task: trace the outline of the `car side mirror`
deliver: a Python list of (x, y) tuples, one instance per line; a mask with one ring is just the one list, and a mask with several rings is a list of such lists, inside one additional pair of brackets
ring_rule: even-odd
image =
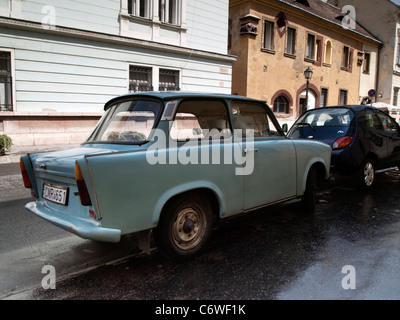
[(289, 132), (288, 131), (288, 127), (287, 123), (284, 123), (282, 126), (282, 131), (285, 133)]

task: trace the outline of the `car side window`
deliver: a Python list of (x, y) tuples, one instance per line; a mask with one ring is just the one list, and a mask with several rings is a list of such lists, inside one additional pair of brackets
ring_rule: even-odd
[(382, 123), (384, 131), (390, 133), (399, 133), (399, 128), (394, 119), (393, 119), (384, 113), (380, 111), (378, 112), (378, 116)]
[(249, 103), (235, 102), (232, 106), (232, 111), (233, 121), (235, 129), (243, 130), (243, 135), (245, 135), (246, 129), (250, 129), (254, 130), (254, 137), (266, 137), (274, 135), (280, 135), (279, 132), (269, 117), (267, 112), (264, 107), (256, 103)]
[(184, 141), (195, 139), (226, 139), (232, 137), (227, 109), (227, 107), (223, 101), (215, 100), (184, 100), (178, 107), (170, 132), (170, 136), (173, 140)]
[(374, 110), (367, 110), (366, 113), (367, 127), (382, 131), (383, 129), (382, 123), (381, 122), (373, 111)]

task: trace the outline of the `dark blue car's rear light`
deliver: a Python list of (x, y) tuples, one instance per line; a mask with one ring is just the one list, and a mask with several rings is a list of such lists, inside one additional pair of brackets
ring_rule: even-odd
[(347, 137), (343, 137), (336, 139), (332, 146), (332, 149), (335, 150), (342, 149), (349, 146), (352, 142), (354, 138), (355, 137), (349, 136), (345, 136)]

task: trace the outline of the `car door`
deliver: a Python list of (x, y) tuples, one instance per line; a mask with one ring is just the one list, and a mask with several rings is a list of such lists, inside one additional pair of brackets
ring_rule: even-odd
[(247, 210), (292, 197), (296, 195), (296, 161), (295, 148), (293, 142), (286, 138), (278, 127), (277, 122), (273, 120), (273, 114), (266, 109), (261, 103), (235, 102), (232, 106), (232, 114), (235, 133), (235, 137), (241, 142), (244, 159), (244, 164), (247, 170), (244, 175), (244, 210)]
[(377, 115), (382, 123), (383, 134), (385, 138), (385, 142), (387, 150), (387, 155), (383, 160), (382, 167), (392, 166), (390, 165), (396, 166), (400, 164), (400, 129), (398, 125), (395, 120), (385, 113), (381, 111), (377, 111)]

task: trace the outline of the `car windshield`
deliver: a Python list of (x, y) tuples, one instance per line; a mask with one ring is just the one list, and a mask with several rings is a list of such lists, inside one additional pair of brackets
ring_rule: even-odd
[(353, 122), (354, 114), (349, 109), (341, 108), (325, 108), (327, 109), (315, 110), (307, 113), (302, 116), (296, 121), (296, 125), (299, 126), (309, 125), (313, 127), (347, 127), (351, 126)]
[(95, 130), (86, 142), (119, 143), (128, 143), (139, 144), (147, 141), (151, 132), (160, 113), (162, 106), (160, 102), (152, 100), (141, 100), (135, 99), (126, 101), (120, 102), (108, 108)]

